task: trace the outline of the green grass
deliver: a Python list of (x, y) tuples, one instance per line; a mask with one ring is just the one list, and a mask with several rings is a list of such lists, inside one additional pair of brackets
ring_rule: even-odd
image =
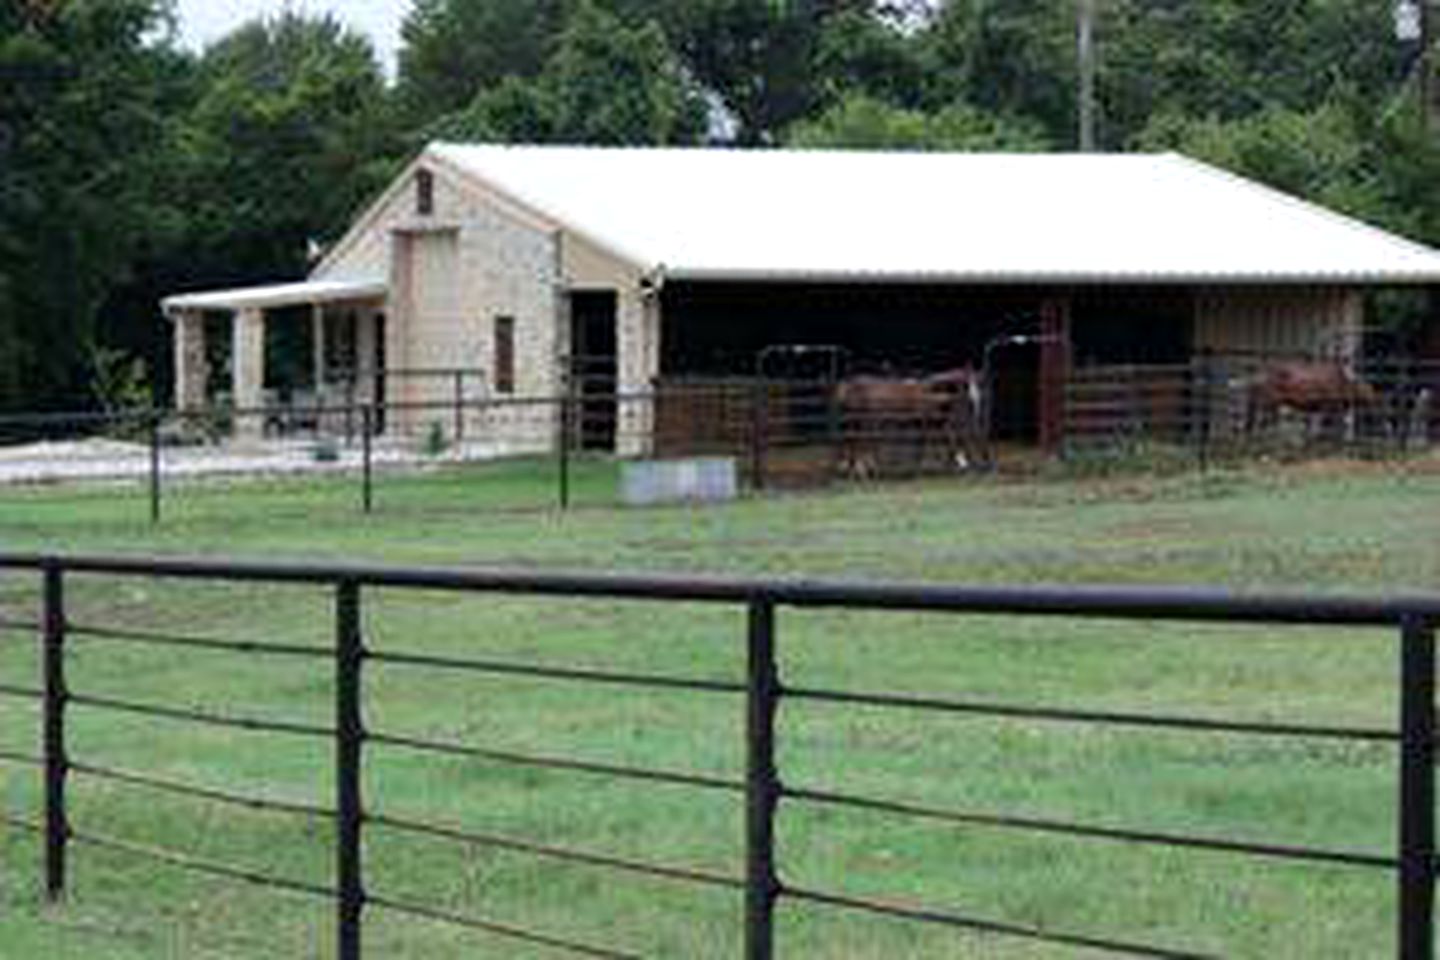
[[(716, 508), (613, 509), (613, 469), (592, 461), (576, 474), (578, 509), (568, 515), (517, 509), (548, 500), (551, 464), (531, 463), (382, 477), (376, 515), (360, 516), (354, 479), (190, 485), (169, 492), (166, 524), (150, 528), (140, 488), (8, 490), (0, 501), (0, 550), (78, 550), (566, 568), (789, 574), (962, 582), (1140, 582), (1380, 591), (1440, 586), (1440, 477), (1423, 472), (1255, 471), (1087, 482), (927, 483), (754, 500)], [(1237, 838), (1386, 852), (1394, 846), (1394, 756), (1386, 747), (958, 718), (788, 701), (781, 712), (780, 765), (786, 783), (930, 804)], [(779, 826), (783, 871), (793, 884), (921, 902), (996, 919), (1249, 957), (1357, 957), (1392, 953), (1393, 891), (1389, 874), (946, 826), (787, 802)], [(1312, 723), (1394, 724), (1395, 640), (1383, 632), (783, 611), (779, 620), (784, 679), (795, 685)], [(0, 833), (0, 957), (328, 957), (333, 926), (325, 903), (204, 879), (97, 849), (76, 848), (72, 899), (63, 909), (40, 908), (37, 842), (15, 831)], [(680, 694), (454, 674), (374, 664), (366, 672), (367, 721), (373, 728), (514, 750), (736, 777), (743, 771), (743, 705), (731, 694)], [(742, 807), (730, 796), (370, 748), (365, 792), (371, 809), (633, 858), (736, 874), (742, 850)], [(739, 896), (374, 829), (367, 839), (367, 882), (383, 893), (659, 957), (737, 956)], [(388, 592), (367, 594), (366, 636), (378, 648), (739, 680), (744, 612), (724, 608)], [(269, 797), (329, 804), (331, 751), (325, 742), (203, 729), (74, 707), (70, 743), (78, 759)], [(72, 686), (85, 692), (326, 724), (333, 691), (327, 663), (76, 641), (70, 663)], [(177, 799), (77, 776), (72, 787), (75, 828), (170, 848), (326, 884), (333, 854), (328, 825)], [(317, 590), (75, 577), (69, 591), (72, 622), (325, 646), (333, 600)], [(781, 955), (793, 957), (1068, 957), (1079, 953), (871, 919), (787, 903), (780, 918)], [(554, 952), (375, 912), (366, 923), (367, 945), (381, 957), (554, 956)], [(0, 749), (35, 751), (39, 719), (29, 704), (0, 699)], [(0, 683), (33, 683), (38, 663), (28, 633), (0, 633)], [(35, 772), (0, 764), (0, 810), (33, 817), (39, 800)], [(33, 615), (35, 578), (0, 574), (0, 618)]]

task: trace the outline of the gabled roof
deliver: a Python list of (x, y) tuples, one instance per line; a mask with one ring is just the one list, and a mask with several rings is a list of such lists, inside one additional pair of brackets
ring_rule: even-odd
[(426, 152), (537, 212), (606, 246), (641, 268), (681, 279), (943, 280), (957, 282), (1440, 283), (1440, 252), (1180, 155), (986, 154), (509, 146), (434, 144)]

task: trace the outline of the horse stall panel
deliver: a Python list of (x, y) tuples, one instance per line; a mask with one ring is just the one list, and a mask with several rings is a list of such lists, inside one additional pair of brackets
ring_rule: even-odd
[(1227, 454), (1400, 453), (1421, 449), (1440, 438), (1440, 422), (1434, 398), (1440, 389), (1440, 363), (1390, 358), (1350, 361), (1250, 352), (1235, 354), (1204, 354), (1185, 364), (1088, 366), (1075, 370), (1066, 392), (1066, 437), (1069, 450), (1134, 449), (1138, 443), (1187, 448), (1202, 457)]
[(783, 385), (778, 384), (767, 387), (768, 397), (761, 398), (757, 380), (743, 378), (678, 377), (661, 380), (657, 386), (654, 441), (656, 456), (679, 457), (706, 454), (743, 456), (750, 450), (757, 428), (757, 419), (763, 406), (766, 418), (765, 433), (777, 434), (782, 430), (785, 407), (782, 401)]
[(1068, 443), (1076, 447), (1128, 443), (1141, 440), (1173, 444), (1186, 443), (1200, 427), (1196, 370), (1190, 365), (1160, 365), (1119, 365), (1082, 367), (1073, 372), (1067, 387), (1065, 434)]
[(762, 486), (812, 486), (830, 481), (835, 458), (829, 412), (833, 398), (833, 387), (828, 384), (797, 384), (782, 382), (762, 382), (753, 378), (676, 377), (663, 379), (657, 386), (654, 443), (655, 456), (665, 458), (716, 455), (736, 457), (743, 478), (754, 486), (756, 474), (763, 472)]
[(956, 419), (954, 403), (970, 401), (968, 390), (946, 395), (923, 380), (895, 378), (857, 378), (841, 383), (693, 377), (662, 380), (656, 395), (655, 454), (663, 458), (724, 454), (737, 459), (743, 477), (752, 485), (775, 487), (808, 487), (826, 484), (838, 478), (874, 479), (956, 471), (958, 454), (979, 462), (973, 430), (978, 421), (975, 411)]

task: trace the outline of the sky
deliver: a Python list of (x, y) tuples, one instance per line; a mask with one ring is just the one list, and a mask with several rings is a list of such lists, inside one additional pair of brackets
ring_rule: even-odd
[(401, 22), (411, 6), (411, 0), (178, 0), (180, 34), (185, 45), (199, 50), (255, 16), (278, 14), (288, 8), (305, 13), (331, 13), (350, 26), (371, 37), (388, 71), (393, 75)]

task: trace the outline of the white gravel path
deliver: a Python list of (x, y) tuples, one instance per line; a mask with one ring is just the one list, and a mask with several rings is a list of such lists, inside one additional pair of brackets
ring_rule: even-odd
[[(90, 439), (79, 441), (48, 442), (0, 448), (0, 486), (8, 485), (137, 479), (149, 476), (151, 455), (147, 445), (107, 439)], [(338, 461), (317, 460), (314, 441), (276, 440), (243, 444), (161, 448), (161, 468), (163, 477), (260, 476), (333, 473), (358, 470), (363, 466), (360, 444), (340, 447)], [(415, 467), (490, 460), (538, 450), (520, 450), (511, 445), (488, 443), (467, 443), (436, 456), (421, 453), (414, 445), (377, 440), (371, 454), (374, 467)]]

